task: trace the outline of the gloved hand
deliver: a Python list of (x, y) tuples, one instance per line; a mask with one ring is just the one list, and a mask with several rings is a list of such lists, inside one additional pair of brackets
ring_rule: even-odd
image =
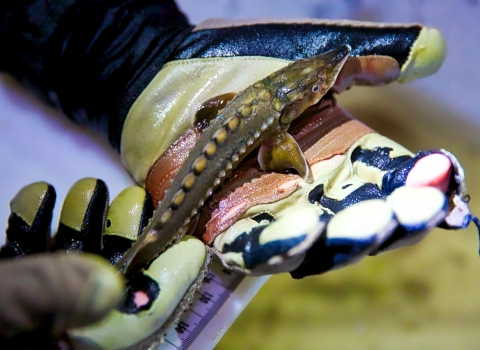
[[(398, 144), (378, 134), (352, 117), (332, 99), (323, 99), (320, 104), (311, 108), (302, 118), (302, 124), (293, 125), (290, 132), (301, 146), (313, 173), (313, 182), (306, 181), (296, 174), (285, 174), (262, 171), (255, 161), (246, 162), (212, 199), (207, 205), (194, 234), (213, 246), (211, 250), (227, 268), (249, 275), (261, 275), (289, 271), (295, 279), (340, 268), (355, 262), (366, 256), (416, 243), (425, 237), (429, 231), (438, 226), (451, 229), (467, 228), (472, 218), (468, 206), (463, 170), (454, 156), (443, 150), (438, 150), (413, 154)], [(323, 125), (323, 135), (308, 133), (316, 130), (304, 125)]]
[[(52, 187), (44, 183), (37, 183), (22, 189), (10, 203), (11, 212), (6, 233), (7, 241), (0, 251), (0, 272), (2, 280), (0, 291), (1, 298), (0, 309), (0, 344), (9, 348), (34, 348), (39, 347), (52, 348), (58, 338), (64, 338), (67, 329), (90, 324), (104, 317), (118, 302), (124, 289), (124, 281), (105, 260), (93, 254), (67, 254), (60, 252), (53, 254), (37, 254), (46, 252), (50, 241), (50, 226), (55, 198), (55, 193)], [(94, 215), (102, 214), (96, 211)]]
[[(141, 187), (131, 187), (124, 190), (108, 205), (108, 190), (103, 181), (89, 178), (77, 181), (70, 190), (63, 205), (58, 232), (54, 238), (50, 239), (49, 230), (55, 198), (55, 189), (42, 181), (24, 187), (11, 202), (11, 214), (7, 231), (7, 242), (0, 252), (2, 259), (0, 269), (4, 281), (12, 281), (1, 285), (2, 301), (0, 308), (1, 341), (16, 347), (32, 344), (38, 348), (40, 340), (51, 346), (61, 336), (67, 344), (72, 344), (75, 349), (97, 347), (108, 349), (125, 347), (144, 340), (149, 344), (160, 339), (163, 334), (189, 305), (204, 276), (209, 260), (203, 243), (190, 236), (164, 253), (144, 271), (134, 274), (126, 281), (98, 255), (103, 256), (112, 264), (116, 263), (135, 240), (152, 214), (151, 197)], [(103, 317), (102, 321), (85, 328)]]

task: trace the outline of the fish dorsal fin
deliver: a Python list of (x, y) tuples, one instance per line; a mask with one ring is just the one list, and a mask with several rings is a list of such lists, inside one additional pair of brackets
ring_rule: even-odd
[(281, 132), (272, 142), (268, 142), (261, 146), (258, 155), (258, 161), (262, 170), (267, 170), (280, 171), (293, 168), (305, 179), (308, 179), (310, 175), (310, 168), (300, 147), (293, 137), (286, 132)]
[(230, 101), (235, 97), (237, 93), (230, 92), (213, 97), (202, 103), (202, 104), (198, 109), (193, 118), (193, 126), (200, 130), (200, 131), (207, 127), (213, 119), (214, 120), (217, 116), (219, 111), (223, 109), (229, 101)]

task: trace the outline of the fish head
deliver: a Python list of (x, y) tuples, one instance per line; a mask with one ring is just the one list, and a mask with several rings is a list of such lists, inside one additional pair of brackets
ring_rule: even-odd
[(319, 102), (322, 98), (334, 84), (338, 75), (351, 52), (351, 48), (348, 44), (313, 57), (298, 60), (271, 75), (267, 78), (272, 90), (276, 92), (273, 100), (274, 108), (281, 113), (279, 121), (281, 125), (287, 126), (304, 111), (309, 107)]

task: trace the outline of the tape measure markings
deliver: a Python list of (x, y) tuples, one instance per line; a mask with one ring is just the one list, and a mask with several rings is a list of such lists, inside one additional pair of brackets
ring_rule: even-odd
[(211, 266), (211, 270), (205, 278), (200, 290), (195, 293), (194, 300), (191, 306), (181, 317), (179, 323), (166, 334), (165, 343), (158, 349), (163, 350), (171, 350), (175, 349), (182, 350), (187, 350), (193, 343), (213, 318), (220, 308), (222, 307), (244, 278), (244, 276), (224, 269), (220, 264), (214, 261)]

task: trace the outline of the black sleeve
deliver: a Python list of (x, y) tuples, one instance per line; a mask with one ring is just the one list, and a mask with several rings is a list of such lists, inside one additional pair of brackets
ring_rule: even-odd
[(189, 34), (192, 28), (172, 0), (16, 0), (1, 2), (0, 9), (0, 69), (9, 73), (36, 92), (42, 99), (59, 108), (74, 121), (91, 126), (107, 137), (115, 148), (119, 150), (122, 125), (131, 105), (159, 70), (178, 44)]

